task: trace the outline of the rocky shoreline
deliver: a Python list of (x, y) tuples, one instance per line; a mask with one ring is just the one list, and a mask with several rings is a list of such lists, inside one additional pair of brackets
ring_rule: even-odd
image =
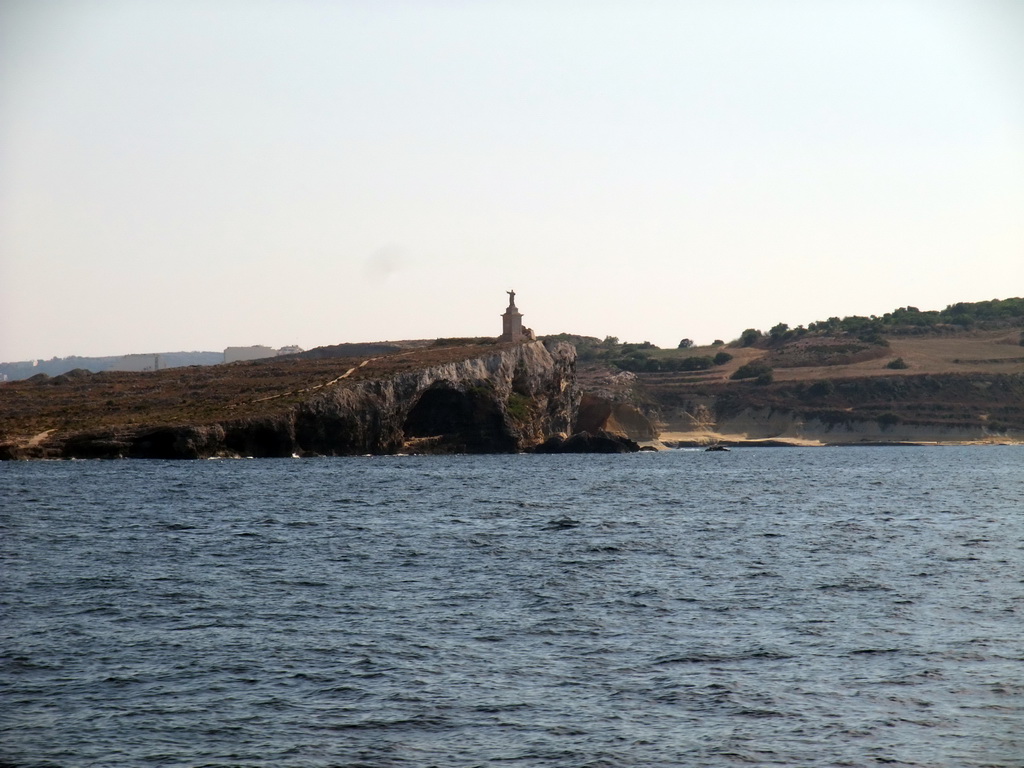
[[(1024, 444), (1024, 429), (1017, 428), (1014, 417), (1020, 382), (1016, 376), (901, 378), (898, 393), (892, 380), (842, 382), (821, 399), (812, 387), (787, 393), (786, 385), (703, 385), (703, 392), (662, 389), (660, 400), (651, 398), (642, 383), (582, 392), (574, 344), (553, 339), (500, 344), (491, 340), (459, 340), (362, 359), (334, 355), (328, 347), (320, 357), (130, 374), (76, 372), (3, 384), (0, 393), (0, 459), (131, 458), (179, 459), (387, 454), (511, 453), (618, 453), (686, 447), (796, 447), (916, 445)], [(897, 402), (905, 414), (939, 414), (923, 420), (898, 413)], [(847, 390), (865, 399), (839, 399)]]

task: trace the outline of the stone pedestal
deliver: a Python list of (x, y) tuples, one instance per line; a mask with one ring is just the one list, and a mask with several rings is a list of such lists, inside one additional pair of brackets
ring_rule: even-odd
[(509, 305), (502, 316), (503, 324), (503, 331), (499, 340), (503, 342), (517, 342), (522, 340), (524, 336), (522, 322), (523, 315), (520, 313), (514, 302), (515, 294), (513, 290), (509, 292), (510, 300)]

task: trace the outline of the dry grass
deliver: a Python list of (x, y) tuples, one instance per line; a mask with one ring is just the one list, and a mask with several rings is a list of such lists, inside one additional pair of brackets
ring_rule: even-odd
[[(889, 346), (883, 356), (847, 365), (792, 368), (775, 368), (774, 375), (776, 381), (805, 381), (882, 376), (963, 373), (994, 374), (1024, 374), (1024, 348), (1019, 345), (1020, 332), (1017, 328), (1009, 332), (1004, 330), (970, 332), (953, 336), (907, 337), (889, 337)], [(908, 367), (904, 369), (890, 369), (886, 364), (901, 357)]]
[[(792, 367), (774, 367), (774, 381), (814, 381), (824, 379), (832, 380), (878, 376), (965, 373), (996, 374), (1024, 374), (1024, 347), (1019, 345), (1020, 329), (967, 332), (956, 335), (889, 337), (889, 347), (876, 347), (882, 353), (874, 358), (845, 364)], [(663, 373), (641, 373), (637, 376), (646, 382), (691, 384), (726, 382), (739, 367), (754, 360), (771, 358), (771, 351), (757, 348), (727, 348), (733, 359), (724, 365), (707, 370)], [(722, 349), (718, 347), (694, 347), (687, 354), (712, 356)], [(897, 358), (902, 358), (908, 367), (904, 369), (890, 369), (886, 364)]]

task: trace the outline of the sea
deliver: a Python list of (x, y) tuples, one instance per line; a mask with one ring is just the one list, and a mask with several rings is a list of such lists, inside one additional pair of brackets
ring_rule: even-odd
[(683, 450), (625, 455), (396, 456), (277, 460), (0, 462), (0, 767), (153, 766), (512, 766), (631, 767), (684, 766), (1024, 766), (1024, 446)]

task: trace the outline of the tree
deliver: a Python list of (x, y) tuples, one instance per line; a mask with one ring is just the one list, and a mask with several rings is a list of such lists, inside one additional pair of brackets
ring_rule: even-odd
[(685, 338), (680, 341), (678, 345), (678, 349), (686, 349), (694, 347), (694, 343), (690, 338)]
[(748, 328), (741, 333), (740, 342), (742, 347), (748, 347), (752, 346), (764, 336), (759, 329)]

